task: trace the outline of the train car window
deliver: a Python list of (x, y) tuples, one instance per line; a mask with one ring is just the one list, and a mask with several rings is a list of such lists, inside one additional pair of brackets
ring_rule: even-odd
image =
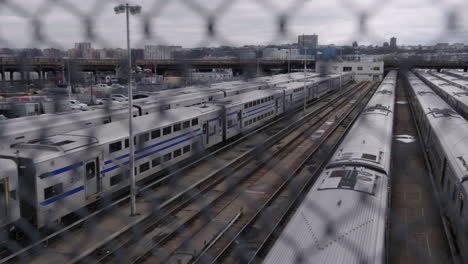
[(464, 202), (461, 198), (460, 200), (460, 204), (459, 211), (460, 216), (462, 216), (463, 212)]
[(161, 132), (160, 129), (156, 129), (158, 130), (153, 130), (151, 133), (152, 140), (153, 139), (155, 139), (160, 137), (161, 136)]
[(252, 107), (253, 106), (253, 102), (249, 102), (249, 107)]
[(96, 166), (94, 162), (90, 162), (88, 163), (87, 163), (85, 168), (86, 178), (88, 180), (94, 178), (96, 175)]
[(123, 175), (121, 174), (114, 176), (110, 178), (110, 185), (112, 186), (116, 185), (121, 182), (123, 181)]
[(257, 100), (257, 104), (260, 104), (261, 102), (261, 100)]
[(44, 198), (45, 200), (50, 198), (54, 197), (63, 193), (63, 184), (61, 183), (45, 188), (44, 191)]
[(176, 158), (182, 155), (182, 150), (180, 149), (178, 149), (174, 151), (174, 158)]
[(198, 118), (194, 118), (196, 119), (192, 119), (192, 126), (194, 126), (198, 125), (199, 121), (198, 123)]
[(163, 157), (163, 162), (167, 162), (171, 160), (172, 160), (172, 151), (171, 153), (165, 154)]
[(170, 134), (172, 131), (172, 127), (165, 127), (167, 128), (163, 128), (163, 136)]
[(190, 126), (190, 121), (187, 121), (183, 122), (183, 129), (189, 128)]
[(264, 99), (260, 99), (262, 100), (259, 102), (264, 103), (265, 102)]
[(192, 146), (188, 145), (184, 147), (183, 148), (183, 152), (184, 154), (190, 152), (191, 148), (191, 147)]
[(193, 143), (191, 147), (192, 147), (192, 150), (198, 151), (199, 145), (198, 147), (198, 142), (194, 142), (196, 143)]
[(257, 101), (254, 101), (253, 104), (253, 106), (256, 106), (257, 105)]
[(147, 133), (139, 135), (139, 142), (142, 143), (149, 141), (149, 135), (150, 134)]
[(245, 121), (244, 124), (244, 126), (248, 126), (248, 121)]
[(120, 140), (119, 142), (111, 143), (109, 146), (109, 153), (112, 153), (122, 150), (122, 143)]
[(152, 167), (155, 167), (160, 165), (161, 163), (161, 158), (159, 157), (152, 160)]
[(125, 148), (129, 148), (129, 139), (125, 139)]
[(174, 124), (174, 126), (172, 127), (174, 127), (173, 131), (176, 132), (181, 130), (182, 128), (181, 129), (181, 125), (179, 122), (178, 124)]
[(140, 165), (139, 167), (140, 173), (142, 173), (148, 171), (150, 168), (150, 163), (148, 162), (145, 163)]
[(207, 124), (203, 124), (203, 133), (206, 134), (207, 132)]
[(227, 126), (230, 127), (232, 126), (233, 121), (232, 120), (228, 120)]
[(253, 120), (253, 122), (257, 122), (257, 118), (256, 116)]
[(245, 104), (244, 107), (245, 109), (248, 108), (248, 104)]

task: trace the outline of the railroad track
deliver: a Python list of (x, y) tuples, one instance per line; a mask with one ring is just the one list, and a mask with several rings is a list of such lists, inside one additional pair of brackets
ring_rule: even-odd
[(344, 137), (367, 103), (378, 86), (374, 86), (371, 93), (366, 94), (358, 103), (346, 111), (336, 123), (327, 130), (326, 135), (320, 139), (302, 159), (296, 161), (296, 165), (292, 171), (288, 173), (284, 180), (272, 193), (269, 198), (262, 201), (262, 206), (256, 210), (256, 212), (249, 217), (245, 218), (243, 222), (239, 221), (238, 225), (241, 226), (233, 231), (231, 236), (226, 236), (224, 240), (205, 252), (188, 263), (254, 263), (261, 262), (265, 256), (291, 215), (300, 204), (309, 189), (314, 183), (317, 178), (336, 148)]
[[(142, 226), (144, 222), (155, 222), (154, 215), (161, 215), (165, 212), (177, 211), (185, 202), (202, 193), (193, 191), (205, 184), (221, 171), (225, 172), (230, 165), (241, 160), (247, 160), (252, 151), (259, 142), (285, 128), (289, 122), (295, 116), (285, 116), (257, 129), (217, 150), (202, 157), (173, 172), (166, 176), (162, 177), (140, 189), (140, 199), (138, 199), (138, 207), (141, 211), (152, 212), (155, 207), (162, 211), (143, 214), (136, 217), (123, 217), (127, 211), (129, 196), (124, 197), (108, 206), (94, 212), (82, 219), (38, 241), (14, 254), (0, 260), (0, 264), (16, 260), (24, 262), (64, 263), (71, 258), (75, 261), (81, 261), (85, 259), (94, 259), (98, 260), (111, 253), (123, 243), (130, 240), (122, 238), (128, 233), (137, 230), (136, 226)], [(332, 102), (342, 97), (337, 94), (330, 94), (315, 102), (307, 109), (308, 113), (316, 113)], [(99, 230), (98, 223), (103, 223), (105, 227), (108, 221), (113, 226), (112, 230), (107, 228), (98, 235), (92, 236), (94, 230)], [(79, 242), (72, 244), (67, 248), (65, 240), (72, 238), (84, 243), (79, 248)], [(343, 91), (345, 95), (356, 89), (365, 84), (359, 84)], [(111, 221), (117, 217), (124, 218), (119, 224)], [(109, 214), (118, 208), (125, 213), (117, 214)], [(303, 116), (300, 112), (296, 116)], [(120, 239), (120, 243), (115, 242)], [(109, 246), (110, 242), (114, 246)]]
[[(264, 201), (268, 200), (269, 192), (260, 192), (248, 189), (260, 181), (276, 183), (268, 188), (274, 190), (284, 182), (288, 171), (299, 165), (298, 155), (303, 155), (311, 151), (311, 146), (304, 146), (305, 142), (314, 143), (323, 136), (317, 135), (312, 141), (309, 134), (323, 128), (323, 133), (329, 134), (328, 129), (337, 130), (333, 125), (336, 118), (341, 126), (348, 121), (344, 116), (349, 116), (352, 111), (347, 111), (365, 104), (356, 104), (353, 99), (358, 93), (361, 101), (370, 89), (370, 85), (364, 89), (359, 89), (349, 92), (346, 96), (333, 101), (319, 110), (311, 113), (270, 137), (254, 153), (263, 155), (256, 155), (248, 160), (240, 160), (230, 165), (228, 173), (222, 174), (218, 181), (213, 179), (210, 183), (199, 190), (198, 196), (192, 198), (176, 210), (165, 215), (172, 219), (168, 225), (163, 216), (144, 231), (145, 235), (138, 240), (122, 244), (110, 254), (97, 260), (101, 263), (114, 262), (125, 258), (124, 262), (139, 263), (188, 263), (205, 251), (209, 251), (218, 239), (224, 239), (224, 233), (230, 233), (235, 227), (240, 228), (244, 222), (255, 214), (256, 210), (261, 208)], [(245, 189), (255, 194), (246, 196), (243, 203), (238, 201), (239, 193), (244, 193)], [(280, 162), (286, 162), (288, 166), (281, 168), (275, 165)], [(208, 218), (217, 215), (214, 223)], [(207, 223), (213, 225), (205, 232)], [(339, 108), (345, 105), (350, 105), (350, 107)], [(253, 204), (244, 202), (253, 200)]]

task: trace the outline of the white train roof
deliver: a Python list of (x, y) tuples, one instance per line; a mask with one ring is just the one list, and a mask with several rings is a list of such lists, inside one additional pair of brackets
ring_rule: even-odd
[[(374, 95), (370, 100), (362, 113), (355, 122), (330, 162), (329, 166), (340, 166), (344, 164), (355, 163), (359, 162), (379, 169), (387, 173), (390, 171), (391, 140), (392, 140), (395, 93), (395, 84), (387, 81), (378, 88)], [(392, 79), (396, 73), (389, 73), (388, 80)]]
[[(451, 108), (448, 104), (437, 95), (426, 85), (421, 85), (420, 83), (416, 83), (416, 85), (411, 85), (418, 101), (427, 117), (434, 132), (439, 140), (443, 149), (447, 156), (447, 159), (451, 164), (455, 174), (458, 176), (460, 181), (462, 181), (464, 177), (468, 177), (468, 122)], [(409, 84), (412, 84), (411, 79)]]
[[(342, 150), (332, 158), (328, 166), (321, 174), (297, 210), (264, 260), (264, 264), (303, 263), (331, 264), (338, 263), (381, 263), (384, 257), (385, 215), (387, 201), (388, 171), (374, 170), (375, 165), (371, 166), (362, 166), (361, 155), (352, 163), (346, 164), (337, 160), (346, 151), (364, 153), (370, 150), (385, 151), (379, 167), (387, 169), (390, 158), (390, 149), (392, 137), (393, 111), (393, 104), (395, 96), (395, 90), (396, 72), (391, 72), (368, 103), (367, 108), (360, 116), (338, 148)], [(381, 113), (381, 107), (373, 108), (380, 104), (389, 104)], [(376, 130), (380, 125), (384, 128)]]
[[(437, 86), (442, 90), (453, 98), (453, 99), (466, 106), (468, 106), (468, 92), (462, 89), (457, 87), (442, 79), (433, 76), (427, 73), (420, 73), (422, 72), (418, 73), (427, 80), (431, 82), (433, 84)], [(434, 75), (437, 76), (439, 75)]]
[[(348, 263), (381, 263), (383, 257), (385, 229), (385, 205), (387, 198), (387, 176), (362, 168), (357, 170), (352, 167), (329, 169), (323, 172), (287, 225), (262, 263), (269, 264), (300, 263), (323, 264)], [(352, 189), (336, 186), (343, 182), (353, 182), (356, 186)], [(371, 188), (373, 195), (367, 195)]]
[(224, 98), (217, 100), (216, 100), (215, 104), (227, 106), (242, 104), (250, 102), (270, 96), (272, 96), (278, 93), (277, 91), (268, 89), (269, 90), (260, 90), (228, 97), (229, 98)]
[[(11, 148), (1, 153), (8, 155), (15, 155), (15, 151), (20, 150), (21, 157), (28, 157), (33, 159), (38, 162), (61, 156), (66, 153), (70, 153), (76, 151), (80, 151), (89, 146), (94, 145), (105, 145), (128, 137), (128, 120), (122, 120), (124, 121), (114, 122), (104, 126), (93, 127), (72, 132), (43, 138), (27, 143), (17, 144)], [(147, 115), (134, 120), (134, 134), (136, 137), (140, 133), (168, 126), (178, 122), (186, 121), (198, 118), (203, 114), (219, 111), (221, 107), (206, 105), (208, 106), (191, 107), (172, 109), (159, 113)]]

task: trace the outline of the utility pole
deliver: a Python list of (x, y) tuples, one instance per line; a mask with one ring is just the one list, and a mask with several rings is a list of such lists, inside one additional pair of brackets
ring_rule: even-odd
[(133, 15), (137, 14), (141, 12), (141, 6), (130, 6), (127, 2), (127, 4), (118, 6), (114, 8), (115, 14), (120, 14), (126, 12), (127, 39), (127, 50), (129, 71), (128, 76), (128, 98), (129, 136), (129, 146), (130, 150), (129, 165), (130, 183), (131, 205), (131, 216), (136, 216), (136, 193), (137, 195), (136, 183), (134, 167), (134, 147), (133, 124), (133, 111), (132, 78), (132, 62), (131, 58), (130, 35), (130, 13)]
[(304, 106), (303, 104), (304, 116), (306, 113), (306, 94), (307, 78), (307, 49), (305, 49), (304, 67)]

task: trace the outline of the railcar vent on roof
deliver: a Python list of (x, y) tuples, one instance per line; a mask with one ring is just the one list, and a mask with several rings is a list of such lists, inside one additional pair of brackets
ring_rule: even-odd
[(376, 161), (377, 157), (378, 156), (374, 155), (363, 153), (365, 154), (362, 154), (361, 158), (364, 159), (373, 160), (371, 161)]
[(427, 114), (432, 114), (433, 116), (437, 118), (442, 117), (457, 117), (459, 118), (458, 114), (453, 110), (448, 108), (443, 109), (435, 108), (433, 109), (429, 108), (430, 112)]
[(419, 94), (417, 95), (421, 95), (420, 96), (428, 94), (432, 95), (435, 93), (431, 91), (421, 91), (417, 93)]
[(51, 145), (58, 146), (62, 146), (73, 143), (75, 142), (70, 140), (65, 140), (63, 141), (54, 143)]
[(455, 95), (453, 96), (460, 97), (468, 96), (468, 92), (458, 92), (453, 94)]
[(461, 156), (456, 158), (459, 159), (463, 166), (464, 166), (465, 170), (467, 170), (468, 172), (468, 165), (465, 159), (463, 159), (465, 158)]
[(392, 91), (388, 90), (380, 90), (382, 91), (378, 91), (377, 93), (387, 95), (391, 95), (394, 93)]
[(377, 104), (374, 106), (370, 106), (366, 108), (364, 112), (372, 112), (379, 111), (384, 112), (388, 114), (389, 113), (393, 111), (390, 111), (388, 106), (385, 106), (381, 104)]

